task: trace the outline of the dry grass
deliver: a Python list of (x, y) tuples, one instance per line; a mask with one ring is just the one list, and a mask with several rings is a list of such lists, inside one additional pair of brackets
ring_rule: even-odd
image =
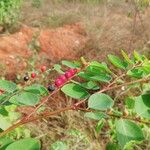
[[(36, 123), (32, 123), (28, 125), (29, 128), (32, 132), (33, 136), (41, 140), (42, 142), (42, 146), (43, 150), (49, 150), (50, 147), (54, 142), (59, 141), (67, 142), (67, 144), (69, 148), (69, 150), (99, 150), (104, 149), (104, 145), (106, 141), (98, 134), (96, 133), (95, 128), (96, 122), (94, 122), (84, 117), (84, 113), (80, 111), (71, 111), (71, 110), (63, 113), (57, 116), (54, 116), (46, 120), (46, 119), (43, 120)], [(66, 104), (62, 102), (57, 102), (57, 104), (55, 104), (55, 109), (63, 108), (65, 104), (66, 105), (71, 105), (72, 101), (72, 99), (70, 99), (66, 98)], [(69, 136), (67, 133), (71, 132), (69, 131), (76, 131), (80, 133), (82, 135), (73, 136)], [(53, 107), (52, 109), (49, 105), (49, 109), (52, 111)], [(61, 96), (60, 99), (62, 98)]]

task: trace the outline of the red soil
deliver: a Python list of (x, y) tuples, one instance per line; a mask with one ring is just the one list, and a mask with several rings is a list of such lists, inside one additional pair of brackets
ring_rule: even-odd
[(39, 54), (46, 54), (50, 60), (54, 60), (57, 61), (64, 58), (69, 59), (73, 59), (75, 56), (79, 51), (79, 49), (83, 48), (88, 39), (87, 38), (83, 29), (80, 24), (75, 24), (73, 25), (66, 25), (66, 26), (55, 29), (44, 29), (40, 30), (38, 29), (25, 27), (20, 29), (20, 31), (13, 34), (8, 35), (0, 36), (0, 62), (4, 62), (1, 64), (6, 64), (6, 68), (5, 66), (6, 71), (8, 71), (10, 75), (15, 71), (19, 69), (18, 68), (22, 70), (26, 67), (26, 63), (22, 60), (25, 58), (26, 59), (32, 56), (32, 52), (29, 48), (28, 46), (29, 44), (32, 40), (35, 33), (38, 33), (39, 35), (37, 39), (39, 41), (41, 50)]

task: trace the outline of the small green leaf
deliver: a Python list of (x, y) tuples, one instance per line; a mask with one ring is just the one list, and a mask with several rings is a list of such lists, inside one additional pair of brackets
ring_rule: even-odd
[(105, 113), (99, 112), (87, 112), (87, 114), (86, 112), (84, 116), (91, 119), (97, 120), (101, 120), (103, 118), (107, 118), (108, 117)]
[(112, 77), (111, 79), (111, 76), (105, 73), (100, 73), (97, 75), (98, 74), (95, 75), (83, 72), (79, 72), (81, 73), (78, 73), (78, 76), (84, 79), (89, 81), (89, 80), (103, 82), (109, 83), (107, 82), (111, 81)]
[(111, 63), (115, 66), (121, 69), (126, 69), (128, 65), (126, 62), (122, 61), (119, 57), (112, 55), (108, 55), (108, 58)]
[(6, 110), (4, 106), (0, 106), (0, 114), (4, 116), (8, 116), (8, 111)]
[(106, 63), (100, 63), (96, 61), (94, 61), (90, 63), (90, 66), (98, 67), (99, 69), (105, 71), (109, 73), (112, 73), (110, 69), (108, 67)]
[(138, 97), (135, 98), (135, 110), (138, 115), (145, 118), (150, 119), (150, 94), (145, 94), (143, 95), (142, 95)]
[(79, 85), (72, 83), (70, 83), (65, 85), (61, 88), (62, 92), (63, 92), (67, 95), (75, 99), (84, 99), (90, 96), (90, 95), (84, 88)]
[(133, 141), (139, 141), (144, 140), (144, 137), (141, 129), (138, 125), (133, 122), (129, 120), (125, 120), (121, 119), (119, 120), (117, 120), (115, 124), (116, 125), (117, 137), (118, 140), (120, 145), (121, 145), (122, 149), (128, 142)]
[(43, 96), (47, 96), (49, 93), (47, 89), (43, 86), (38, 84), (34, 84), (30, 86), (24, 88), (24, 90), (30, 92), (34, 94), (37, 94)]
[(24, 92), (26, 91), (22, 92), (21, 92), (13, 96), (9, 99), (9, 102), (19, 105), (19, 104), (22, 105), (34, 106), (39, 103), (40, 99), (40, 97), (39, 96), (29, 92)]
[(6, 92), (0, 95), (0, 103), (4, 102), (10, 95), (11, 97), (11, 93), (8, 93)]
[(6, 139), (6, 137), (2, 137), (1, 139), (0, 137), (0, 150), (6, 150), (6, 147), (13, 142), (13, 140), (7, 137)]
[(65, 73), (61, 70), (61, 65), (57, 64), (54, 65), (54, 71), (55, 69), (58, 73), (63, 74)]
[(62, 63), (64, 65), (70, 68), (78, 68), (79, 66), (77, 64), (70, 61), (63, 60)]
[(0, 116), (0, 129), (5, 130), (11, 126), (11, 123), (6, 117)]
[(133, 109), (134, 107), (135, 102), (134, 99), (133, 99), (129, 97), (125, 99), (125, 103), (128, 109)]
[(105, 125), (105, 121), (106, 120), (102, 119), (100, 120), (99, 120), (95, 128), (96, 132), (99, 133), (100, 133), (100, 132), (104, 126)]
[(106, 149), (107, 150), (120, 150), (119, 145), (118, 145), (115, 143), (113, 143), (109, 142), (108, 144), (107, 142)]
[(51, 150), (68, 150), (68, 149), (67, 145), (63, 142), (59, 141), (56, 142), (51, 145)]
[(114, 103), (112, 99), (108, 95), (101, 93), (96, 93), (92, 95), (91, 95), (88, 101), (88, 107), (92, 109), (99, 110), (106, 110), (112, 107)]
[(134, 63), (129, 57), (122, 49), (121, 51), (122, 55), (127, 63), (131, 64), (135, 64)]
[(142, 62), (143, 61), (142, 56), (143, 55), (141, 55), (136, 51), (134, 51), (133, 56), (134, 54), (134, 58), (138, 61)]
[(136, 78), (142, 78), (143, 76), (143, 71), (139, 68), (137, 69), (136, 67), (135, 69), (129, 70), (127, 73), (128, 76)]
[(100, 88), (95, 82), (91, 81), (83, 83), (79, 84), (84, 88), (91, 90), (99, 90)]
[(0, 90), (3, 90), (9, 92), (13, 92), (17, 89), (17, 85), (14, 83), (10, 81), (4, 80), (0, 80)]
[(22, 139), (15, 142), (14, 142), (6, 147), (6, 150), (24, 150), (22, 149), (31, 150), (40, 150), (41, 149), (41, 145), (39, 140), (31, 138), (26, 138), (28, 139)]

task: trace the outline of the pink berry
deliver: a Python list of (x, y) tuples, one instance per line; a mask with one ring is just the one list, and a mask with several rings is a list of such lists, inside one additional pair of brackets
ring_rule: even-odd
[(65, 74), (65, 77), (68, 79), (72, 77), (73, 76), (72, 72), (67, 71)]
[(36, 76), (36, 73), (32, 73), (31, 76), (33, 78), (37, 77)]
[(42, 66), (41, 69), (42, 72), (45, 72), (46, 70), (46, 66)]
[(62, 80), (63, 82), (63, 83), (67, 81), (67, 79), (65, 75), (61, 75), (58, 79)]
[(77, 69), (70, 69), (69, 72), (72, 73), (73, 76), (77, 71)]
[(61, 87), (59, 86), (63, 85), (63, 81), (61, 79), (57, 79), (55, 82), (55, 86), (57, 87)]

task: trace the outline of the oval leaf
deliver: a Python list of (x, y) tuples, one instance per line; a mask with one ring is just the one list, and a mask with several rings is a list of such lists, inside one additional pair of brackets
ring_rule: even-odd
[(22, 92), (13, 96), (9, 99), (9, 102), (19, 105), (25, 105), (34, 106), (39, 103), (40, 99), (40, 97), (39, 96), (29, 92)]
[(123, 61), (119, 58), (116, 56), (112, 55), (108, 55), (108, 58), (111, 63), (115, 66), (121, 69), (126, 69), (128, 65), (127, 64), (127, 63)]
[(128, 142), (135, 140), (133, 141), (140, 141), (144, 139), (144, 137), (141, 129), (138, 125), (133, 122), (129, 120), (125, 120), (121, 119), (119, 120), (117, 120), (115, 124), (116, 125), (117, 137), (118, 140), (120, 145), (122, 146), (120, 147), (124, 147)]
[(62, 64), (70, 68), (78, 68), (80, 66), (70, 61), (64, 60), (63, 59)]
[(88, 101), (88, 107), (96, 110), (106, 110), (112, 107), (114, 103), (112, 99), (108, 95), (101, 93), (96, 93), (92, 95), (91, 95)]
[(78, 99), (83, 99), (89, 97), (89, 94), (85, 89), (78, 85), (73, 83), (70, 83), (65, 85), (61, 88), (62, 92), (63, 92), (67, 95), (73, 98)]
[(43, 96), (47, 96), (49, 93), (47, 89), (43, 86), (39, 84), (34, 84), (32, 85), (27, 87), (23, 90), (30, 92), (34, 94), (38, 94)]
[(150, 94), (145, 94), (143, 95), (142, 95), (136, 98), (135, 101), (135, 110), (138, 115), (145, 118), (150, 119)]
[(8, 92), (12, 92), (16, 90), (17, 89), (17, 85), (14, 83), (10, 81), (4, 80), (0, 80), (0, 90), (3, 90)]
[(108, 84), (109, 80), (110, 82), (112, 78), (111, 77), (111, 76), (105, 73), (100, 73), (97, 75), (98, 74), (95, 75), (83, 72), (79, 72), (81, 73), (78, 73), (78, 76), (84, 79), (90, 81), (88, 80), (103, 82), (107, 82)]
[(87, 114), (86, 112), (84, 116), (91, 119), (97, 120), (101, 120), (103, 118), (107, 118), (108, 117), (105, 113), (99, 112), (87, 112)]
[(39, 140), (31, 138), (27, 138), (29, 139), (22, 139), (11, 144), (5, 149), (8, 150), (24, 150), (22, 149), (31, 150), (40, 150), (41, 149), (41, 145)]

